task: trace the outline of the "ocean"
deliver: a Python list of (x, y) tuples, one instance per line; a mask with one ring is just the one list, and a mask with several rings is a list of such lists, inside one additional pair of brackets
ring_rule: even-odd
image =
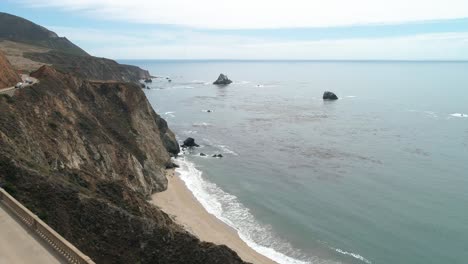
[[(123, 61), (149, 70), (152, 75), (159, 76), (145, 92), (154, 109), (165, 119), (180, 141), (193, 136), (200, 147), (181, 154), (178, 159), (180, 176), (197, 198), (208, 211), (237, 230), (241, 238), (251, 247), (279, 263), (344, 263), (413, 264), (468, 263), (468, 62), (307, 61), (208, 61)], [(212, 85), (220, 73), (227, 74), (234, 82), (225, 88)], [(324, 91), (334, 91), (341, 99), (326, 103), (321, 98)], [(222, 154), (224, 158), (212, 158), (212, 154)]]

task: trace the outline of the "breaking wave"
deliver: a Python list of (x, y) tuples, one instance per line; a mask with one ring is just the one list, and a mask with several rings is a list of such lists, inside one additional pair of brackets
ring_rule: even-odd
[(344, 255), (352, 256), (353, 257), (362, 261), (366, 263), (370, 264), (373, 263), (362, 256), (358, 254), (350, 252), (344, 251), (340, 249), (335, 249), (335, 251)]
[[(312, 259), (302, 260), (288, 255), (296, 255), (301, 256), (302, 254), (288, 243), (275, 236), (270, 227), (260, 224), (254, 217), (247, 208), (240, 203), (237, 197), (222, 190), (214, 183), (205, 180), (202, 176), (202, 172), (195, 167), (195, 164), (189, 161), (182, 155), (177, 161), (179, 166), (176, 170), (183, 181), (196, 198), (208, 212), (228, 225), (236, 230), (241, 239), (246, 242), (248, 246), (252, 248), (259, 253), (281, 264), (298, 264), (315, 263)], [(287, 255), (282, 252), (289, 252)]]
[(452, 113), (454, 114), (450, 114), (450, 116), (455, 117), (457, 117), (468, 118), (468, 114), (460, 113)]

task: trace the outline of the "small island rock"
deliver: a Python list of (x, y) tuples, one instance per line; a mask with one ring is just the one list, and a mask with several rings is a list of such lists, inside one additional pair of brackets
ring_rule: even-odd
[(325, 92), (324, 92), (323, 96), (323, 100), (336, 100), (338, 99), (337, 95), (332, 92), (328, 91), (327, 91)]
[(200, 146), (194, 142), (196, 141), (192, 138), (190, 137), (185, 140), (184, 141), (182, 147), (183, 148), (198, 147)]
[(220, 74), (218, 78), (213, 84), (218, 85), (227, 85), (229, 84), (233, 82), (225, 75), (223, 74)]

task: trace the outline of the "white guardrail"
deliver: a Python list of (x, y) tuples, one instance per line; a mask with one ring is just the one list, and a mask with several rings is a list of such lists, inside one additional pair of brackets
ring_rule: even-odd
[(51, 228), (4, 190), (5, 189), (0, 188), (0, 203), (4, 205), (9, 209), (27, 226), (42, 239), (67, 260), (70, 264), (95, 264), (93, 261)]

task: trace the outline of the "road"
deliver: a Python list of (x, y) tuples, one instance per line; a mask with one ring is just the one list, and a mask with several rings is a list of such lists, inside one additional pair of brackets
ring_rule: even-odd
[(4, 205), (0, 205), (0, 263), (17, 264), (15, 263), (22, 264), (30, 263), (39, 264), (47, 264), (66, 263), (58, 257), (56, 257), (54, 253), (49, 250), (47, 246), (42, 243), (33, 233), (28, 230), (13, 217), (7, 210), (8, 210)]
[[(26, 88), (35, 84), (39, 82), (37, 79), (26, 74), (22, 74), (21, 76), (23, 83), (23, 87), (20, 89)], [(8, 87), (6, 88), (0, 89), (0, 94), (6, 94), (10, 96), (14, 96), (15, 90), (16, 89), (13, 85), (12, 87)], [(29, 79), (34, 83), (30, 84), (26, 84), (25, 81)]]

